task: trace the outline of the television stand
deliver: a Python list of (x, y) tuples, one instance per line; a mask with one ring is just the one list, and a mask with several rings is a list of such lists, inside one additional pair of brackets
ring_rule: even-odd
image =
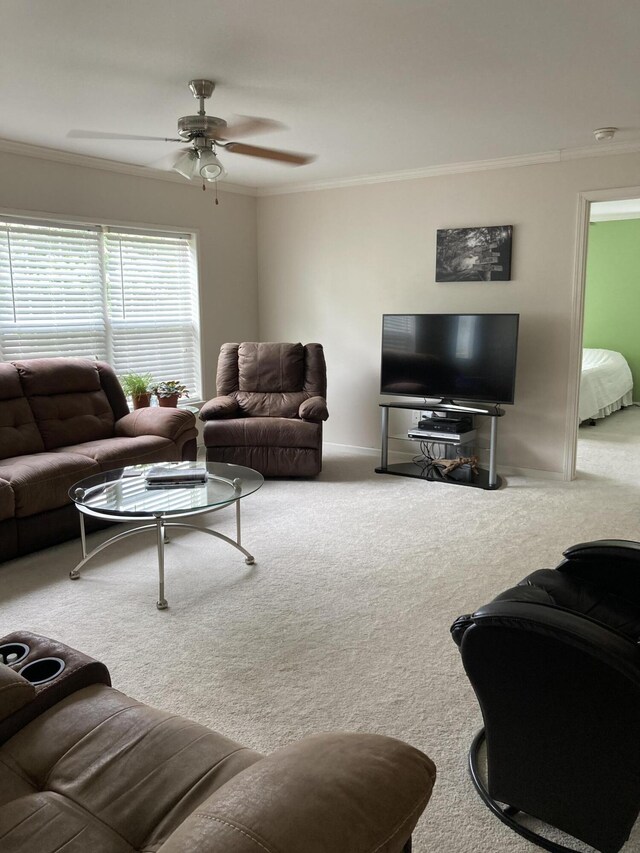
[[(383, 473), (420, 479), (469, 486), (489, 490), (497, 490), (503, 483), (496, 471), (497, 432), (498, 418), (504, 416), (505, 411), (497, 406), (478, 407), (459, 405), (450, 400), (442, 400), (436, 403), (424, 402), (421, 406), (415, 403), (389, 402), (380, 403), (381, 415), (381, 457), (380, 466), (375, 469), (376, 473)], [(489, 469), (479, 468), (478, 473), (463, 472), (459, 468), (445, 477), (435, 474), (432, 468), (420, 466), (412, 462), (388, 465), (389, 415), (390, 409), (441, 411), (445, 412), (452, 411), (491, 418)], [(443, 440), (433, 439), (427, 442), (433, 444), (445, 443), (454, 445), (454, 442)]]

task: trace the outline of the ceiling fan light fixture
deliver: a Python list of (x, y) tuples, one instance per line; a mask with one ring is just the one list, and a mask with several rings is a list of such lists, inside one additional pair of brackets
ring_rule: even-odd
[(191, 148), (179, 153), (174, 162), (172, 169), (190, 180), (198, 176), (200, 167), (198, 153)]
[(198, 166), (200, 176), (205, 180), (210, 181), (214, 181), (225, 174), (222, 164), (218, 159), (216, 155), (212, 150), (204, 149), (199, 152), (199, 162)]

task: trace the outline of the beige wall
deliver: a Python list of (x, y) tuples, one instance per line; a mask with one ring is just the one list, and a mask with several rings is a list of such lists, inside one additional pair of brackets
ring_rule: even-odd
[[(499, 464), (561, 473), (563, 467), (578, 193), (582, 191), (637, 185), (640, 181), (640, 155), (630, 154), (397, 182), (264, 197), (258, 200), (258, 260), (260, 340), (320, 341), (325, 345), (328, 368), (328, 396), (331, 415), (324, 432), (327, 441), (367, 447), (379, 447), (379, 370), (381, 315), (386, 312), (517, 312), (522, 315), (515, 403), (500, 424)], [(513, 224), (512, 282), (505, 283), (434, 283), (435, 237), (437, 228)]]
[(257, 339), (256, 201), (251, 196), (220, 192), (220, 205), (214, 205), (214, 192), (190, 185), (134, 176), (0, 152), (0, 208), (67, 216), (97, 223), (110, 222), (178, 227), (197, 231), (200, 263), (201, 327), (203, 346), (203, 380), (205, 399), (215, 394), (215, 372), (220, 344), (229, 340)]
[[(259, 198), (256, 234), (256, 199), (239, 194), (221, 193), (219, 207), (214, 205), (213, 193), (191, 186), (0, 152), (0, 208), (62, 215), (94, 221), (182, 227), (199, 231), (205, 398), (214, 395), (217, 354), (222, 341), (247, 339), (321, 341), (327, 352), (331, 417), (324, 433), (328, 441), (367, 447), (379, 446), (378, 382), (381, 314), (385, 312), (520, 312), (521, 333), (515, 407), (509, 407), (501, 425), (499, 460), (503, 465), (560, 472), (563, 466), (577, 201), (579, 191), (640, 185), (640, 155), (634, 154), (591, 158), (550, 164)], [(485, 224), (514, 224), (513, 279), (510, 283), (436, 284), (434, 278), (436, 228)]]

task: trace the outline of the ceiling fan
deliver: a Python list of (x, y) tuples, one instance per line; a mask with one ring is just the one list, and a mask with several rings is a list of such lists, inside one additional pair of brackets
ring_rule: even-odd
[(284, 127), (277, 121), (249, 116), (234, 125), (228, 125), (224, 119), (206, 115), (203, 102), (211, 96), (215, 88), (214, 81), (203, 79), (193, 79), (188, 84), (194, 97), (199, 100), (199, 110), (197, 115), (184, 116), (178, 119), (178, 137), (174, 138), (77, 130), (72, 130), (66, 135), (70, 138), (103, 139), (187, 143), (187, 147), (175, 152), (171, 157), (151, 166), (176, 171), (188, 179), (200, 178), (204, 181), (215, 181), (226, 173), (217, 156), (217, 149), (221, 148), (231, 153), (263, 158), (294, 166), (305, 165), (315, 159), (313, 155), (304, 154), (255, 146), (233, 141), (235, 137), (247, 136)]

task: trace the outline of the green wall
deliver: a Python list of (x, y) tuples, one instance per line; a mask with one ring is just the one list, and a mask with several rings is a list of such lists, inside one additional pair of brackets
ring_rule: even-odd
[(634, 400), (640, 400), (640, 218), (592, 223), (589, 229), (584, 328), (584, 346), (590, 348), (604, 348), (621, 352), (629, 363), (634, 379)]

